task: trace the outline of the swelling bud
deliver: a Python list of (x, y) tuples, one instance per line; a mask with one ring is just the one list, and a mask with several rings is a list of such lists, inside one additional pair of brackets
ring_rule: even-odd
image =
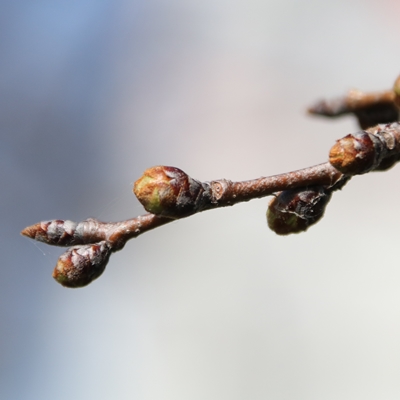
[(102, 241), (98, 243), (89, 245), (76, 246), (71, 248), (61, 255), (53, 272), (53, 278), (63, 286), (71, 288), (76, 288), (86, 286), (101, 275), (104, 271), (109, 259), (112, 250), (106, 241)]
[(364, 131), (362, 131), (357, 133), (348, 135), (343, 138), (338, 140), (335, 145), (331, 149), (329, 155), (329, 160), (332, 166), (344, 174), (349, 175), (353, 175), (365, 173), (369, 171), (374, 167), (375, 161), (375, 144), (371, 135)]
[(146, 170), (141, 178), (135, 182), (133, 190), (138, 199), (147, 211), (156, 215), (171, 218), (180, 218), (188, 216), (195, 213), (200, 210), (204, 202), (203, 196), (208, 190), (208, 186), (198, 181), (193, 179), (180, 169), (174, 167), (162, 166), (156, 166)]
[(397, 122), (386, 124), (380, 124), (363, 131), (354, 134), (350, 134), (343, 138), (337, 141), (330, 151), (329, 160), (332, 166), (344, 174), (349, 175), (363, 174), (373, 170), (387, 170), (399, 161), (400, 149), (400, 124)]
[(320, 220), (324, 214), (325, 208), (331, 197), (331, 193), (321, 186), (307, 188), (286, 190), (279, 193), (270, 203), (267, 212), (267, 221), (269, 228), (279, 235), (285, 235), (307, 231), (308, 227), (314, 224)]

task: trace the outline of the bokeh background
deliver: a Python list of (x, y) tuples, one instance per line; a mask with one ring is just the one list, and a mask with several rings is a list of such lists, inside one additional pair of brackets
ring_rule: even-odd
[(289, 171), (324, 162), (333, 141), (359, 128), (351, 116), (333, 121), (306, 116), (305, 107), (322, 97), (335, 97), (354, 87), (366, 90), (389, 89), (400, 71), (400, 55), (398, 51), (400, 3), (396, 0), (301, 0), (201, 0), (152, 0), (2, 1), (0, 7), (0, 210), (1, 216), (0, 323), (0, 399), (34, 400), (132, 399), (141, 400), (344, 399), (400, 399), (400, 264), (397, 254), (399, 246), (399, 169), (355, 178), (343, 191), (335, 194), (323, 220), (306, 233), (280, 238), (268, 229), (265, 219), (268, 198), (225, 209), (207, 212), (160, 228), (128, 243), (124, 250), (113, 255), (103, 276), (85, 289), (67, 290), (52, 280), (51, 272), (62, 249), (39, 244), (18, 235), (22, 227), (54, 218), (78, 221), (90, 217), (106, 220), (122, 220), (144, 212), (130, 189), (145, 168), (160, 164), (177, 166), (199, 180), (226, 179), (242, 180)]

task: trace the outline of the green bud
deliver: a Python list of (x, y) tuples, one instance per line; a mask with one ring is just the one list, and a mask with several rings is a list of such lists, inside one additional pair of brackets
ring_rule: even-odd
[(208, 188), (200, 182), (191, 178), (184, 172), (178, 168), (165, 166), (156, 166), (146, 170), (141, 178), (135, 182), (133, 191), (138, 199), (147, 211), (156, 215), (171, 218), (180, 218), (188, 216), (198, 211), (202, 204), (203, 194)]

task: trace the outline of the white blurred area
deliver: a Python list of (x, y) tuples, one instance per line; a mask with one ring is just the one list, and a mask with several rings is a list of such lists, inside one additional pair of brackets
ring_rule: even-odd
[(19, 230), (38, 221), (56, 218), (79, 221), (91, 216), (104, 220), (122, 220), (144, 212), (131, 192), (132, 183), (151, 165), (174, 165), (200, 180), (225, 179), (244, 180), (310, 166), (325, 161), (330, 147), (336, 139), (359, 129), (351, 117), (330, 121), (305, 115), (306, 106), (321, 98), (341, 95), (354, 86), (366, 91), (390, 88), (400, 70), (398, 47), (400, 3), (394, 0), (371, 1), (351, 0), (325, 1), (305, 0), (195, 1), (24, 1), (0, 3), (0, 178), (1, 248), (0, 313), (0, 398), (16, 400), (124, 399), (147, 400), (287, 400), (400, 399), (400, 263), (397, 256), (400, 217), (396, 211), (400, 195), (398, 169), (354, 178), (343, 191), (335, 194), (323, 220), (306, 233), (282, 238), (269, 231), (265, 219), (268, 198), (201, 214), (154, 230), (128, 243), (124, 250), (113, 255), (103, 276), (85, 289), (62, 289), (50, 276), (61, 250), (19, 237)]

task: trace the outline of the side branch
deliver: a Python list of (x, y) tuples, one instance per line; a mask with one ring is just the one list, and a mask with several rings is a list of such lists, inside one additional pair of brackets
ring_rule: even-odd
[[(345, 96), (329, 100), (321, 100), (308, 108), (308, 113), (330, 117), (335, 117), (346, 114), (353, 113), (373, 107), (377, 108), (381, 107), (392, 108), (396, 109), (394, 103), (395, 99), (395, 95), (393, 91), (388, 91), (367, 93), (356, 89), (351, 89)], [(384, 120), (379, 122), (385, 122)]]
[(359, 125), (363, 130), (378, 124), (394, 122), (399, 120), (400, 96), (400, 75), (394, 83), (392, 90), (377, 92), (366, 93), (355, 89), (351, 90), (344, 96), (335, 99), (327, 100), (321, 100), (308, 108), (308, 113), (333, 118), (348, 114), (352, 114), (357, 118)]

